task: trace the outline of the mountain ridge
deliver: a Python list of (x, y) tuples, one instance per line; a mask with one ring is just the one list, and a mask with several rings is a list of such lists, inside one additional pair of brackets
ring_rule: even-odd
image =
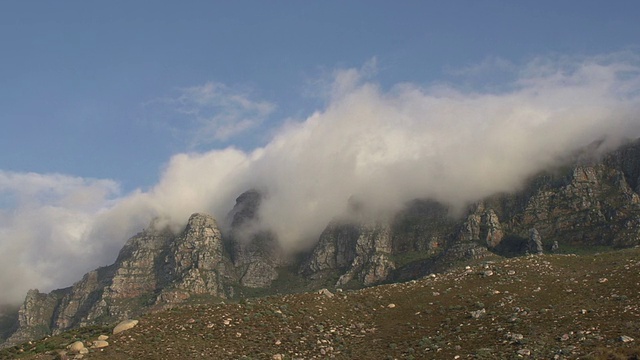
[(597, 158), (582, 155), (575, 163), (534, 176), (519, 192), (497, 194), (471, 205), (461, 218), (453, 217), (447, 206), (429, 199), (411, 201), (404, 209), (389, 219), (336, 220), (327, 226), (312, 249), (302, 254), (288, 254), (281, 248), (275, 235), (267, 230), (254, 230), (262, 195), (257, 190), (250, 190), (239, 196), (227, 219), (231, 228), (223, 234), (214, 218), (205, 214), (193, 214), (182, 231), (176, 234), (152, 225), (126, 242), (113, 264), (90, 272), (72, 286), (45, 294), (32, 289), (27, 295), (10, 330), (4, 330), (6, 346), (81, 326), (108, 323), (185, 303), (198, 298), (237, 299), (255, 295), (323, 288), (359, 288), (389, 282), (410, 280), (449, 268), (456, 262), (487, 257), (491, 254), (506, 256), (523, 255), (529, 250), (529, 234), (532, 228), (540, 235), (539, 245), (547, 253), (556, 243), (560, 252), (597, 246), (620, 248), (640, 245), (640, 141), (635, 141)]

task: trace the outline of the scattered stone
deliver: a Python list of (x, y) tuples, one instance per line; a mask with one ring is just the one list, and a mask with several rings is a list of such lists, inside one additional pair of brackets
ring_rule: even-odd
[(93, 341), (92, 346), (94, 348), (103, 348), (109, 346), (109, 344), (107, 341), (101, 340), (95, 340), (97, 341)]
[(471, 317), (475, 319), (477, 319), (481, 317), (486, 314), (486, 311), (483, 307), (483, 309), (475, 311), (471, 311)]
[(81, 349), (85, 348), (84, 343), (81, 341), (77, 341), (68, 346), (69, 351), (73, 353), (79, 353)]
[(623, 342), (624, 343), (633, 342), (634, 340), (635, 339), (628, 336), (624, 335), (622, 336), (620, 336), (619, 341)]
[(491, 270), (487, 270), (482, 273), (482, 276), (487, 277), (491, 276), (495, 273)]
[(110, 336), (104, 335), (100, 335), (98, 338), (98, 340), (107, 340), (109, 337)]
[(389, 308), (395, 308), (396, 306), (396, 305), (392, 303), (387, 306)]
[(284, 358), (282, 354), (276, 354), (272, 356), (272, 360), (283, 360)]
[(600, 278), (599, 280), (598, 278), (598, 283), (604, 283), (608, 281), (608, 279), (606, 278)]
[(530, 356), (531, 354), (531, 350), (524, 348), (526, 349), (521, 349), (517, 351), (517, 354), (523, 356)]
[(324, 288), (320, 290), (319, 289), (318, 294), (326, 296), (326, 297), (331, 298), (335, 295), (328, 290), (329, 289)]
[(518, 343), (522, 341), (524, 338), (525, 337), (521, 334), (517, 333), (509, 333), (511, 332), (507, 333), (507, 337), (510, 341), (514, 343)]
[(124, 320), (118, 324), (113, 330), (114, 335), (132, 328), (136, 326), (137, 325), (139, 321), (137, 320)]

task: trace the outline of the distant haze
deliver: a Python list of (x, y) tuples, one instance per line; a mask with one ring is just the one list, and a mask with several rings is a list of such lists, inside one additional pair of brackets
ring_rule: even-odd
[(29, 287), (44, 290), (72, 285), (87, 270), (111, 263), (127, 238), (146, 227), (151, 219), (159, 216), (178, 230), (193, 212), (209, 212), (222, 221), (233, 206), (236, 196), (253, 187), (267, 194), (260, 212), (261, 226), (275, 231), (284, 246), (295, 251), (311, 246), (330, 219), (345, 213), (350, 198), (356, 198), (374, 213), (392, 213), (414, 198), (432, 198), (457, 210), (492, 193), (517, 190), (528, 177), (567, 158), (573, 152), (598, 140), (604, 140), (603, 149), (611, 148), (624, 140), (640, 136), (640, 63), (633, 53), (584, 58), (537, 58), (524, 65), (496, 64), (508, 81), (473, 88), (463, 81), (482, 68), (460, 71), (461, 84), (399, 84), (385, 89), (375, 82), (375, 62), (365, 65), (362, 69), (337, 70), (324, 90), (326, 105), (304, 119), (291, 120), (277, 130), (266, 145), (249, 152), (228, 148), (202, 153), (183, 153), (173, 156), (166, 165), (157, 184), (149, 190), (122, 194), (115, 180), (85, 179), (65, 175), (0, 172), (0, 195), (5, 203), (0, 203), (0, 237), (11, 239), (0, 244), (0, 302), (21, 301)]

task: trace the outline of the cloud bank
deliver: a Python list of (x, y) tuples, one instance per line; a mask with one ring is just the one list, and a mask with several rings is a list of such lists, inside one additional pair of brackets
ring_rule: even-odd
[[(588, 58), (539, 58), (521, 66), (507, 66), (511, 80), (489, 90), (471, 90), (451, 84), (421, 85), (405, 83), (386, 89), (366, 78), (361, 70), (351, 69), (336, 72), (326, 106), (301, 121), (287, 123), (279, 128), (270, 142), (248, 153), (231, 147), (208, 152), (177, 154), (169, 160), (157, 185), (150, 190), (121, 195), (112, 181), (79, 179), (66, 176), (1, 173), (0, 194), (5, 194), (0, 220), (0, 286), (6, 290), (0, 297), (0, 301), (16, 300), (30, 287), (49, 289), (69, 285), (83, 274), (79, 270), (110, 263), (127, 237), (144, 228), (153, 217), (161, 217), (178, 229), (194, 211), (208, 212), (222, 220), (233, 205), (235, 197), (248, 188), (261, 189), (267, 196), (261, 209), (261, 225), (276, 232), (281, 242), (290, 249), (300, 249), (311, 245), (331, 219), (346, 212), (350, 198), (356, 198), (374, 213), (389, 213), (400, 209), (406, 201), (416, 198), (432, 198), (457, 209), (493, 193), (518, 189), (526, 178), (549, 166), (559, 164), (573, 152), (598, 140), (604, 140), (604, 148), (611, 148), (623, 140), (640, 136), (640, 62), (636, 56), (619, 54)], [(26, 178), (40, 179), (25, 183)]]

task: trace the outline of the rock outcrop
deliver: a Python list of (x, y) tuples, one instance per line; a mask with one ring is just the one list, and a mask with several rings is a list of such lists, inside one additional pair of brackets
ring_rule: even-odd
[(204, 294), (223, 298), (228, 296), (228, 285), (237, 282), (229, 257), (225, 252), (220, 231), (215, 220), (210, 215), (194, 214), (190, 218), (184, 230), (179, 234), (172, 234), (167, 228), (158, 228), (152, 223), (149, 228), (128, 240), (113, 265), (89, 272), (71, 287), (46, 294), (31, 289), (20, 309), (17, 329), (6, 343), (13, 344), (75, 327), (101, 323), (108, 323), (132, 317), (150, 308), (171, 306), (187, 300), (192, 296)]
[(277, 267), (287, 264), (287, 258), (276, 237), (267, 229), (259, 228), (259, 210), (263, 195), (255, 190), (250, 190), (237, 197), (235, 206), (228, 215), (230, 223), (230, 252), (233, 263), (239, 273), (241, 286), (253, 288), (267, 288), (278, 276)]

